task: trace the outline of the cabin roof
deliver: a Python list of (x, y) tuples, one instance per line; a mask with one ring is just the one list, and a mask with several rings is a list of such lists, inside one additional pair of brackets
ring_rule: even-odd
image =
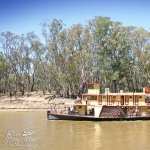
[(99, 95), (104, 96), (108, 96), (106, 95), (113, 96), (123, 96), (127, 95), (128, 96), (138, 95), (141, 96), (139, 95), (144, 96), (145, 95), (146, 96), (150, 96), (150, 94), (148, 94), (140, 92), (139, 93), (135, 92), (136, 93), (132, 92), (129, 92), (125, 93), (107, 93), (95, 94), (91, 94), (85, 93), (81, 95), (86, 96), (101, 96)]

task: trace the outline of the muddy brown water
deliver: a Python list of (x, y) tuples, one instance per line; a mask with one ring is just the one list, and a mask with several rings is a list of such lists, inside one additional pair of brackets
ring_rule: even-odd
[(48, 121), (46, 117), (46, 112), (0, 112), (0, 150), (150, 150), (150, 121), (134, 121), (126, 122), (128, 121), (116, 122), (86, 122), (64, 121)]

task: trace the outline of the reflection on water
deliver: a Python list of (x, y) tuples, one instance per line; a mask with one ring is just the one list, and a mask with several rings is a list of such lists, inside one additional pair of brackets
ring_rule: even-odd
[(116, 122), (84, 122), (62, 121), (48, 121), (46, 117), (46, 112), (0, 112), (0, 150), (60, 150), (100, 150), (98, 149), (108, 150), (112, 149), (119, 150), (150, 150), (150, 121)]

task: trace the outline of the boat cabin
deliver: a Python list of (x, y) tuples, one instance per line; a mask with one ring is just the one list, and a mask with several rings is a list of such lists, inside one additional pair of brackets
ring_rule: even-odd
[(142, 90), (144, 91), (139, 93), (135, 92), (126, 92), (120, 91), (120, 93), (112, 93), (107, 89), (105, 93), (101, 93), (99, 92), (100, 90), (97, 85), (96, 87), (96, 88), (92, 88), (88, 89), (88, 93), (82, 94), (82, 99), (84, 104), (93, 105), (98, 105), (115, 106), (145, 106), (150, 105), (150, 88), (147, 87)]
[(92, 94), (94, 95), (88, 94), (84, 94), (82, 95), (82, 99), (85, 103), (87, 101), (88, 104), (94, 105), (98, 104), (99, 105), (116, 106), (142, 106), (146, 105), (150, 103), (150, 98), (149, 96), (144, 94), (145, 93), (110, 93), (108, 94), (97, 94), (99, 95), (94, 94), (96, 95)]

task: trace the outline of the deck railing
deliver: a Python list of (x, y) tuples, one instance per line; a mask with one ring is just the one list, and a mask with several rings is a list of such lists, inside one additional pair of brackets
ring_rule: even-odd
[(48, 110), (52, 113), (64, 114), (68, 114), (69, 112), (69, 110), (70, 106), (61, 105), (53, 104), (52, 106), (51, 104)]

